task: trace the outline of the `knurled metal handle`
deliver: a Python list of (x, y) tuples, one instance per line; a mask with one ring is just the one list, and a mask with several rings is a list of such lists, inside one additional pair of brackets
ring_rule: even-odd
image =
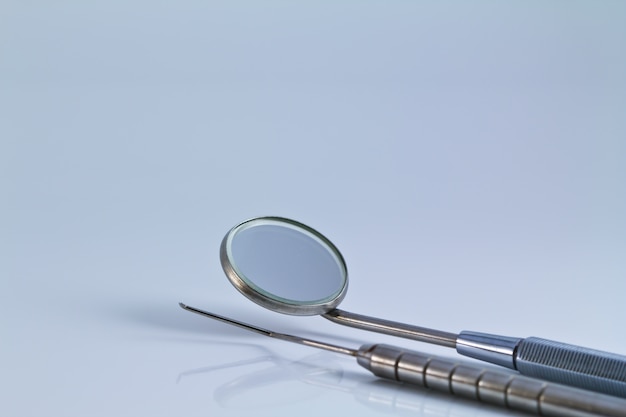
[(522, 340), (517, 347), (514, 361), (516, 369), (525, 375), (546, 379), (565, 384), (607, 393), (618, 396), (626, 397), (626, 357), (624, 356), (582, 347), (534, 337), (530, 337)]
[(595, 416), (626, 417), (626, 400), (621, 398), (564, 386), (514, 374), (495, 371), (457, 362), (452, 360), (431, 356), (386, 345), (362, 346), (357, 355), (358, 363), (378, 376), (430, 388), (434, 390), (450, 393), (463, 397), (546, 416), (568, 416), (587, 417)]

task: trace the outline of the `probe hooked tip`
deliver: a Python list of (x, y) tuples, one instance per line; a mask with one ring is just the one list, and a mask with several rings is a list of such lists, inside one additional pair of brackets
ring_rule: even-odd
[(268, 330), (233, 319), (206, 311), (198, 309), (194, 307), (188, 306), (181, 302), (179, 302), (179, 306), (184, 309), (191, 312), (210, 318), (263, 335), (274, 338), (299, 344), (318, 348), (334, 352), (354, 356), (358, 355), (356, 350), (319, 341), (308, 339), (292, 335), (280, 333)]

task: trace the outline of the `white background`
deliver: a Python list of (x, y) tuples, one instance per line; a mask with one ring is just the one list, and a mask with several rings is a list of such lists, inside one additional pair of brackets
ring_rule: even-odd
[(55, 416), (404, 415), (471, 416), (498, 415), (499, 409), (429, 392), (379, 382), (348, 358), (268, 339), (190, 314), (177, 307), (179, 301), (271, 328), (355, 347), (365, 342), (389, 342), (456, 358), (454, 351), (344, 328), (317, 317), (292, 317), (266, 311), (245, 299), (227, 281), (219, 265), (218, 248), (224, 233), (238, 222), (259, 215), (289, 216), (321, 231), (337, 244), (349, 264), (350, 288), (342, 309), (451, 331), (472, 330), (518, 336), (540, 336), (626, 354), (626, 3), (617, 1), (538, 1), (534, 2), (396, 1), (5, 1), (0, 6), (0, 414), (7, 416)]

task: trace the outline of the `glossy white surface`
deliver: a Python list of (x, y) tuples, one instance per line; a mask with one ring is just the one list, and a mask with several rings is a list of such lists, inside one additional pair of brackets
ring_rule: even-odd
[(343, 309), (450, 331), (473, 330), (517, 336), (540, 336), (624, 354), (626, 343), (626, 116), (626, 8), (623, 2), (353, 2), (153, 2), (133, 0), (100, 2), (3, 2), (0, 6), (0, 250), (0, 415), (13, 416), (214, 416), (426, 415), (447, 416), (501, 415), (501, 410), (422, 390), (415, 391), (376, 380), (349, 359), (260, 337), (182, 311), (179, 301), (266, 327), (352, 346), (365, 342), (388, 342), (455, 357), (452, 351), (342, 328), (318, 317), (292, 317), (269, 312), (245, 299), (228, 282), (219, 266), (218, 249), (223, 235), (238, 222), (259, 215), (286, 215), (320, 230), (340, 248), (348, 263), (350, 285)]

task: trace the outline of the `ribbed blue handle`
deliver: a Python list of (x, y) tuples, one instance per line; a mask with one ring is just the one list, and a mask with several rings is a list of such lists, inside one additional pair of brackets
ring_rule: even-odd
[(517, 347), (515, 357), (515, 367), (521, 373), (527, 375), (622, 397), (626, 397), (626, 356), (586, 348), (534, 337), (530, 337), (522, 340)]

